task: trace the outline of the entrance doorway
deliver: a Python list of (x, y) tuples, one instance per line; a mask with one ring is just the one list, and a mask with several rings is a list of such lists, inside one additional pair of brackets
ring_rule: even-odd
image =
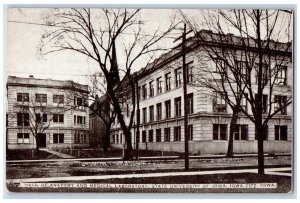
[(46, 146), (46, 134), (44, 133), (39, 133), (37, 136), (37, 144), (39, 148), (45, 148)]

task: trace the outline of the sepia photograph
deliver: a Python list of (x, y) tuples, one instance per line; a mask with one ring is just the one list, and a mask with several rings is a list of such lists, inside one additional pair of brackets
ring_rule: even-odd
[(294, 130), (293, 126), (294, 42), (294, 22), (295, 12), (293, 7), (237, 8), (166, 8), (154, 9), (150, 8), (78, 7), (61, 7), (35, 8), (10, 6), (6, 8), (6, 56), (4, 84), (6, 123), (3, 141), (5, 146), (5, 181), (7, 193), (63, 193), (214, 193), (272, 193), (291, 194), (294, 189)]

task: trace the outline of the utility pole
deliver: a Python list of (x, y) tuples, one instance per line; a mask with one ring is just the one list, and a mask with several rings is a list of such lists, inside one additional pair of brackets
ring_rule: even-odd
[(184, 135), (185, 153), (185, 170), (189, 170), (189, 144), (188, 126), (187, 109), (187, 82), (186, 63), (186, 24), (184, 24), (184, 29), (182, 37), (182, 46), (183, 72), (183, 92), (184, 116), (184, 129), (185, 137)]
[[(138, 159), (139, 155), (139, 143), (140, 133), (139, 129), (140, 125), (140, 115), (139, 102), (140, 98), (138, 86), (138, 80), (137, 78), (135, 83), (136, 87), (136, 91), (137, 95), (136, 94), (137, 101), (136, 106), (137, 104), (137, 112), (136, 131), (137, 129), (136, 136), (136, 159)], [(136, 77), (138, 77), (137, 75)]]

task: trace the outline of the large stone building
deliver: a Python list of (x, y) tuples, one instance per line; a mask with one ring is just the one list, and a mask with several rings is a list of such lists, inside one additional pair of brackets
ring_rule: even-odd
[(7, 83), (7, 136), (7, 149), (19, 149), (36, 148), (37, 145), (40, 148), (48, 148), (85, 147), (89, 145), (89, 109), (84, 105), (87, 100), (88, 90), (88, 86), (79, 84), (72, 81), (63, 81), (48, 79), (37, 79), (32, 76), (28, 78), (24, 78), (12, 76), (8, 76)]
[[(139, 149), (144, 149), (162, 151), (184, 151), (183, 90), (182, 57), (181, 46), (177, 46), (171, 51), (157, 59), (154, 67), (147, 67), (138, 72), (139, 78), (138, 82), (140, 98), (140, 137)], [(186, 57), (188, 86), (187, 87), (188, 118), (189, 146), (190, 153), (211, 154), (219, 154), (226, 153), (228, 145), (229, 133), (229, 127), (231, 119), (232, 111), (228, 104), (225, 103), (221, 96), (206, 87), (197, 86), (192, 84), (197, 80), (197, 76), (201, 71), (203, 67), (208, 67), (209, 73), (207, 77), (212, 76), (216, 70), (216, 64), (211, 60), (203, 60), (210, 58), (207, 51), (207, 47), (213, 46), (217, 49), (222, 46), (212, 39), (214, 37), (210, 31), (202, 31), (202, 35), (210, 35), (211, 37), (207, 39), (205, 43), (197, 41), (195, 37), (188, 39)], [(270, 58), (273, 60), (274, 54), (283, 62), (280, 70), (275, 77), (273, 92), (270, 92), (268, 88), (265, 88), (263, 94), (263, 100), (265, 108), (262, 115), (266, 117), (268, 112), (274, 112), (283, 102), (292, 97), (292, 60), (291, 48), (286, 48), (288, 44), (271, 42)], [(266, 137), (264, 143), (264, 149), (266, 153), (272, 153), (291, 152), (292, 132), (292, 105), (288, 105), (279, 112), (268, 122)], [(233, 147), (234, 153), (257, 153), (257, 139), (255, 133), (255, 127), (249, 118), (240, 112), (234, 134), (234, 143)], [(230, 38), (233, 44), (229, 44), (225, 48), (228, 50), (234, 50), (238, 59), (233, 63), (239, 63), (245, 60), (242, 55), (241, 46), (237, 42), (243, 40), (230, 34), (227, 36), (222, 36)], [(117, 147), (121, 147), (126, 143), (118, 122), (115, 122), (112, 133), (113, 139), (113, 146)], [(241, 104), (248, 113), (251, 114), (251, 109), (249, 103), (246, 99), (242, 99)], [(250, 77), (254, 90), (257, 89), (257, 84), (255, 71), (252, 71)], [(136, 147), (136, 125), (131, 132), (133, 147)], [(250, 43), (248, 47), (250, 52), (255, 54), (255, 46)], [(268, 101), (272, 101), (272, 105), (268, 105)]]

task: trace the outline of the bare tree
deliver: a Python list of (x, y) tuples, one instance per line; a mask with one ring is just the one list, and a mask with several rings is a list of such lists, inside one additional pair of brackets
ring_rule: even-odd
[[(230, 141), (228, 151), (229, 156), (232, 152), (232, 145), (234, 128), (240, 111), (255, 124), (258, 143), (258, 174), (264, 174), (264, 149), (263, 145), (266, 133), (266, 127), (269, 121), (276, 115), (280, 113), (286, 114), (286, 107), (292, 103), (291, 91), (291, 87), (287, 85), (287, 73), (288, 69), (291, 65), (292, 47), (291, 35), (292, 31), (292, 12), (283, 12), (279, 10), (202, 10), (200, 15), (203, 20), (199, 22), (185, 14), (181, 12), (184, 19), (194, 31), (205, 55), (203, 56), (201, 73), (198, 81), (198, 85), (205, 86), (219, 94), (231, 108), (233, 112), (230, 127)], [(247, 104), (250, 104), (250, 110), (247, 109)], [(200, 30), (202, 29), (209, 29), (210, 31)], [(211, 71), (213, 66), (215, 71)]]
[[(41, 52), (45, 54), (53, 52), (63, 51), (67, 50), (81, 54), (95, 61), (106, 81), (106, 85), (105, 90), (111, 102), (118, 119), (126, 141), (126, 147), (124, 159), (132, 159), (132, 146), (130, 132), (133, 124), (135, 109), (135, 86), (132, 77), (132, 70), (133, 66), (142, 60), (151, 60), (157, 51), (164, 50), (156, 44), (162, 39), (169, 34), (173, 27), (173, 22), (163, 33), (158, 29), (154, 31), (152, 35), (145, 35), (143, 29), (144, 23), (139, 19), (140, 9), (131, 10), (123, 9), (84, 9), (55, 9), (50, 13), (44, 15), (45, 22), (51, 28), (42, 37), (42, 47)], [(110, 70), (115, 62), (112, 56), (112, 48), (114, 44), (118, 45), (122, 48), (125, 59), (119, 69), (123, 71), (123, 79), (117, 86), (111, 78)], [(125, 81), (130, 89), (131, 110), (128, 122), (124, 119), (120, 99), (120, 90)], [(123, 36), (127, 33), (126, 37)]]
[(50, 128), (53, 122), (63, 122), (64, 118), (64, 113), (72, 109), (74, 106), (63, 102), (66, 100), (62, 95), (54, 99), (58, 103), (51, 105), (52, 106), (47, 105), (47, 99), (42, 95), (37, 95), (35, 99), (29, 97), (28, 95), (24, 94), (22, 102), (14, 102), (14, 116), (16, 116), (17, 124), (18, 126), (22, 126), (29, 129), (35, 139), (36, 147), (36, 153), (39, 154), (39, 145), (40, 135)]

